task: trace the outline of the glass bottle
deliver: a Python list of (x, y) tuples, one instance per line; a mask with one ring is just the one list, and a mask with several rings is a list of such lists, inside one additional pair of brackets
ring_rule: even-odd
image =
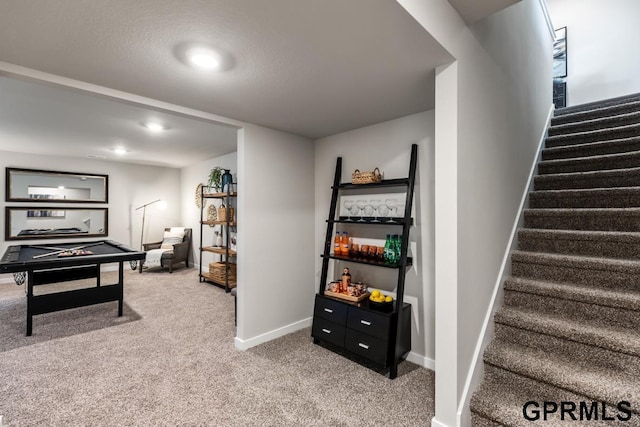
[(349, 247), (350, 249), (348, 232), (347, 231), (343, 231), (343, 233), (341, 243), (341, 254), (344, 258), (349, 256)]
[(341, 241), (340, 232), (336, 230), (336, 234), (334, 240), (334, 256), (340, 256), (341, 254)]
[(391, 262), (391, 235), (387, 233), (384, 248), (384, 262), (389, 263)]

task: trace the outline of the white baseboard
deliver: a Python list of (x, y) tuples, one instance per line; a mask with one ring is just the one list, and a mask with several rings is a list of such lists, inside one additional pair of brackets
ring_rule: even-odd
[(235, 339), (235, 347), (239, 350), (244, 351), (250, 348), (286, 335), (311, 326), (312, 322), (312, 318), (310, 317), (299, 321), (251, 338), (244, 340), (237, 337)]
[(547, 134), (550, 123), (554, 113), (554, 104), (550, 108), (545, 126), (539, 141), (537, 151), (530, 170), (528, 181), (522, 196), (518, 212), (513, 225), (508, 245), (506, 249), (494, 289), (477, 343), (463, 391), (457, 413), (457, 426), (464, 426), (470, 419), (469, 408), (471, 396), (482, 380), (483, 374), (483, 355), (485, 349), (493, 338), (493, 315), (498, 308), (503, 282), (510, 273), (511, 251), (517, 246), (517, 231), (524, 224), (523, 211), (528, 201), (529, 194), (532, 189), (538, 163), (541, 159), (541, 154)]
[(410, 362), (418, 365), (427, 369), (435, 371), (435, 360), (426, 357), (418, 354), (414, 352), (410, 352), (405, 359)]
[(434, 417), (431, 421), (431, 427), (451, 427), (446, 424), (442, 423), (439, 421)]

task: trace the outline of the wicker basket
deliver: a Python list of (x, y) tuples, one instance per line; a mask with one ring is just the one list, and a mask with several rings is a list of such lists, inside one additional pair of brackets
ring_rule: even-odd
[(237, 265), (234, 263), (217, 262), (209, 263), (209, 272), (213, 279), (221, 283), (225, 282), (225, 269), (228, 269), (228, 281), (235, 281), (236, 277)]
[(352, 177), (352, 184), (365, 184), (380, 183), (382, 179), (382, 175), (377, 167), (372, 171), (361, 172), (357, 169), (353, 172)]
[(227, 221), (232, 222), (234, 221), (234, 208), (231, 207), (227, 208), (224, 204), (217, 209), (217, 220), (223, 222)]

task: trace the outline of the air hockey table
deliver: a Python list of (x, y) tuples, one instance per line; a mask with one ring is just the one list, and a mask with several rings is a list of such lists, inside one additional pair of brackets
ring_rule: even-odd
[[(32, 318), (36, 315), (107, 302), (118, 301), (118, 317), (123, 315), (123, 293), (124, 261), (139, 261), (145, 259), (145, 253), (131, 248), (117, 242), (106, 240), (99, 241), (45, 244), (30, 244), (9, 246), (0, 260), (0, 273), (14, 273), (14, 277), (26, 274), (27, 313), (26, 336), (32, 336)], [(44, 294), (34, 295), (34, 286), (91, 278), (96, 278), (96, 286)], [(102, 264), (119, 263), (118, 283), (103, 285), (100, 279), (100, 271)]]

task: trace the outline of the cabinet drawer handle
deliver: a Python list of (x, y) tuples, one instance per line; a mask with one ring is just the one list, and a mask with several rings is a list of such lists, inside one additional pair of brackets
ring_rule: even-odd
[(360, 322), (365, 325), (368, 326), (372, 325), (371, 324), (371, 322), (370, 321), (362, 320)]
[(328, 308), (324, 308), (324, 311), (328, 313), (333, 313), (333, 310)]
[(364, 344), (362, 343), (358, 343), (359, 346), (367, 350), (369, 349), (369, 345)]
[(333, 331), (324, 328), (323, 327), (322, 331), (328, 334), (329, 334)]

